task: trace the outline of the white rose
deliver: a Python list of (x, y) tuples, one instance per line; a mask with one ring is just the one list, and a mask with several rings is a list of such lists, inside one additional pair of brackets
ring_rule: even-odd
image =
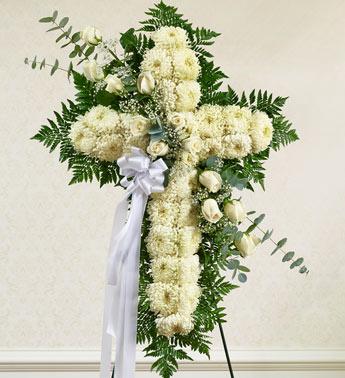
[(99, 44), (102, 40), (102, 36), (100, 31), (96, 28), (91, 26), (86, 26), (80, 33), (80, 37), (86, 44), (95, 46)]
[(151, 73), (152, 72), (146, 71), (139, 74), (137, 81), (137, 87), (139, 92), (143, 94), (147, 94), (147, 95), (151, 94), (155, 87), (155, 80)]
[(146, 118), (142, 116), (138, 115), (138, 116), (133, 117), (130, 122), (130, 128), (132, 135), (136, 137), (141, 136), (143, 136), (147, 134), (150, 127), (150, 121)]
[(230, 221), (237, 224), (238, 223), (243, 221), (246, 217), (246, 212), (241, 201), (235, 200), (233, 200), (225, 205), (224, 210), (225, 215), (229, 218)]
[(196, 155), (201, 151), (203, 143), (202, 139), (200, 137), (194, 136), (196, 137), (191, 137), (186, 139), (183, 144), (184, 149), (194, 155)]
[(115, 75), (106, 75), (108, 76), (104, 79), (107, 84), (106, 88), (105, 88), (107, 92), (118, 94), (122, 92), (124, 87), (123, 83), (121, 79)]
[(183, 113), (173, 112), (175, 113), (170, 113), (168, 116), (168, 122), (178, 130), (184, 128), (186, 124), (186, 121)]
[(104, 74), (102, 69), (97, 63), (95, 60), (90, 60), (92, 61), (86, 61), (83, 66), (83, 69), (85, 77), (90, 81), (94, 81), (93, 82), (102, 80), (103, 78), (104, 80)]
[(221, 188), (222, 184), (222, 179), (219, 173), (209, 170), (205, 171), (199, 175), (199, 182), (204, 186), (211, 192), (214, 193), (218, 192)]
[(216, 223), (221, 219), (223, 215), (220, 210), (217, 203), (214, 199), (208, 198), (210, 199), (205, 200), (203, 204), (202, 205), (202, 213), (205, 219), (210, 222), (212, 223)]
[(253, 254), (256, 247), (261, 241), (257, 236), (253, 235), (254, 236), (251, 235), (243, 234), (242, 238), (238, 241), (235, 241), (235, 244), (242, 257), (246, 257)]
[(168, 145), (165, 142), (161, 141), (151, 141), (147, 149), (147, 151), (151, 156), (155, 157), (159, 156), (163, 156), (167, 154), (169, 150), (169, 149)]

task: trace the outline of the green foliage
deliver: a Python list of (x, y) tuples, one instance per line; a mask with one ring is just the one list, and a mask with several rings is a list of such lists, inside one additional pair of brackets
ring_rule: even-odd
[(52, 27), (47, 30), (47, 32), (57, 31), (61, 34), (55, 40), (56, 43), (62, 42), (61, 48), (65, 48), (69, 46), (73, 48), (69, 54), (69, 58), (72, 59), (78, 57), (79, 59), (78, 64), (88, 59), (94, 53), (95, 47), (93, 46), (89, 46), (85, 43), (81, 44), (77, 43), (80, 41), (80, 31), (73, 32), (73, 26), (66, 27), (69, 22), (69, 17), (62, 17), (59, 22), (57, 19), (58, 15), (58, 11), (54, 11), (52, 16), (44, 17), (39, 20), (40, 23), (51, 23)]
[(100, 161), (99, 160), (76, 152), (71, 144), (69, 137), (70, 126), (76, 121), (79, 115), (83, 114), (85, 108), (80, 108), (78, 104), (68, 101), (68, 105), (62, 103), (62, 115), (56, 112), (54, 113), (56, 120), (48, 120), (48, 125), (43, 125), (37, 134), (32, 137), (32, 139), (39, 141), (52, 152), (60, 145), (60, 162), (67, 161), (68, 169), (72, 171), (72, 178), (70, 184), (84, 182), (91, 182), (95, 177), (101, 186), (110, 182), (117, 185), (119, 181), (118, 168), (116, 163)]
[(42, 59), (44, 60), (39, 61), (37, 60), (37, 56), (35, 56), (31, 61), (27, 56), (24, 60), (25, 65), (30, 65), (32, 69), (37, 69), (41, 70), (47, 67), (51, 68), (50, 69), (50, 75), (53, 76), (57, 70), (63, 71), (67, 73), (68, 78), (70, 77), (73, 71), (73, 65), (71, 61), (68, 69), (61, 68), (59, 64), (59, 60), (57, 59), (56, 58), (54, 64), (47, 63), (45, 58)]
[(135, 33), (135, 29), (132, 28), (121, 34), (120, 43), (123, 48), (126, 55), (126, 60), (134, 71), (137, 72), (139, 71), (141, 61), (146, 50), (152, 48), (154, 45), (152, 40), (144, 34), (140, 33)]
[(85, 76), (77, 72), (73, 72), (74, 85), (78, 92), (77, 92), (75, 96), (77, 104), (81, 114), (83, 114), (94, 106), (97, 105), (95, 97), (96, 91), (95, 87), (93, 82), (88, 81)]
[(296, 130), (292, 128), (292, 123), (283, 116), (279, 116), (273, 119), (273, 125), (274, 131), (271, 146), (275, 151), (279, 150), (281, 146), (285, 146), (288, 144), (298, 140), (299, 139)]
[(199, 79), (201, 90), (202, 96), (199, 104), (216, 104), (223, 99), (219, 97), (226, 96), (220, 92), (216, 92), (222, 84), (222, 79), (227, 78), (227, 76), (222, 72), (220, 68), (214, 65), (213, 61), (209, 61), (205, 58), (200, 58), (201, 72)]
[(149, 16), (150, 18), (144, 21), (139, 22), (143, 25), (139, 30), (143, 31), (150, 32), (154, 31), (164, 26), (170, 26), (179, 27), (184, 29), (191, 34), (192, 30), (192, 24), (185, 19), (183, 19), (183, 15), (178, 13), (176, 7), (170, 6), (161, 1), (159, 4), (155, 4), (154, 8), (150, 8), (145, 14)]

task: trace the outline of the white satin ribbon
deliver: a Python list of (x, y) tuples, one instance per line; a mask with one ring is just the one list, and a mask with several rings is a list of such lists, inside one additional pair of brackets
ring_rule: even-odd
[[(107, 271), (107, 281), (103, 321), (103, 333), (100, 378), (109, 378), (111, 370), (112, 337), (116, 337), (115, 378), (134, 378), (135, 364), (137, 321), (140, 246), (141, 240), (141, 226), (148, 198), (152, 192), (164, 192), (164, 172), (168, 169), (162, 158), (153, 162), (140, 148), (132, 148), (132, 153), (119, 158), (117, 162), (120, 168), (120, 173), (123, 177), (120, 184), (127, 189), (125, 198), (118, 205), (115, 214), (109, 253)], [(131, 195), (131, 205), (128, 211), (128, 200)]]

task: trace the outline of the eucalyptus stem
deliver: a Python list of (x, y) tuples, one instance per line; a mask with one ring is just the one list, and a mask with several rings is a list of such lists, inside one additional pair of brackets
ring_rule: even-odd
[[(57, 70), (59, 70), (63, 71), (67, 73), (69, 72), (68, 70), (60, 67), (58, 67)], [(54, 65), (44, 62), (44, 66), (53, 67), (54, 67)], [(27, 60), (28, 64), (31, 63), (35, 62), (32, 60)], [(43, 62), (41, 61), (36, 61), (37, 65), (39, 65)]]
[[(278, 246), (277, 242), (270, 237), (267, 239), (269, 240), (275, 245), (277, 246), (280, 251), (281, 252), (285, 255), (287, 252), (280, 247)], [(258, 225), (256, 225), (256, 228), (262, 232), (264, 234), (266, 234), (266, 232)], [(255, 224), (254, 221), (247, 216), (246, 218), (253, 224)], [(291, 258), (291, 261), (295, 262), (296, 260), (293, 258)]]
[[(72, 44), (73, 43), (76, 46), (80, 47), (77, 43), (73, 41), (72, 36), (71, 38), (68, 34), (67, 36), (65, 29), (55, 22), (55, 20), (52, 21), (54, 25), (60, 29), (64, 34), (65, 32), (65, 38), (70, 40)], [(85, 58), (85, 59), (89, 60), (88, 56), (80, 49), (80, 50), (82, 54)]]

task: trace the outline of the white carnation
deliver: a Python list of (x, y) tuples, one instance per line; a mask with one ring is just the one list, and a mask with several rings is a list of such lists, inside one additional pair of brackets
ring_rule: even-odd
[(178, 314), (173, 314), (167, 317), (158, 317), (156, 320), (158, 334), (165, 336), (169, 338), (176, 334), (186, 335), (192, 331), (193, 327), (193, 322), (191, 316)]
[(162, 283), (154, 283), (149, 285), (148, 290), (148, 294), (150, 301), (150, 307), (153, 312), (160, 315), (167, 316), (177, 312), (179, 305), (179, 297), (180, 291), (177, 285)]
[(152, 34), (152, 38), (156, 46), (166, 49), (171, 49), (182, 48), (187, 46), (187, 35), (185, 30), (178, 27), (174, 27), (166, 26), (162, 27)]
[(167, 79), (171, 78), (172, 74), (172, 64), (171, 59), (169, 55), (165, 50), (158, 48), (154, 48), (149, 50), (145, 53), (144, 58), (141, 64), (141, 70), (145, 72), (151, 72), (155, 80)]
[(172, 50), (172, 60), (174, 71), (174, 75), (177, 79), (182, 80), (196, 80), (198, 76), (200, 71), (200, 67), (199, 62), (194, 51), (187, 48), (185, 49)]
[(189, 112), (194, 110), (197, 106), (200, 100), (201, 95), (200, 86), (196, 81), (181, 81), (176, 87), (177, 100), (176, 101), (176, 111), (182, 111)]
[(257, 111), (253, 115), (251, 120), (250, 131), (250, 135), (252, 140), (252, 144), (253, 152), (257, 153), (266, 149), (269, 145), (272, 139), (273, 134), (273, 130), (272, 121), (265, 112)]
[(223, 137), (223, 157), (230, 159), (239, 159), (244, 157), (248, 155), (251, 151), (251, 141), (250, 137), (246, 134), (231, 134)]

